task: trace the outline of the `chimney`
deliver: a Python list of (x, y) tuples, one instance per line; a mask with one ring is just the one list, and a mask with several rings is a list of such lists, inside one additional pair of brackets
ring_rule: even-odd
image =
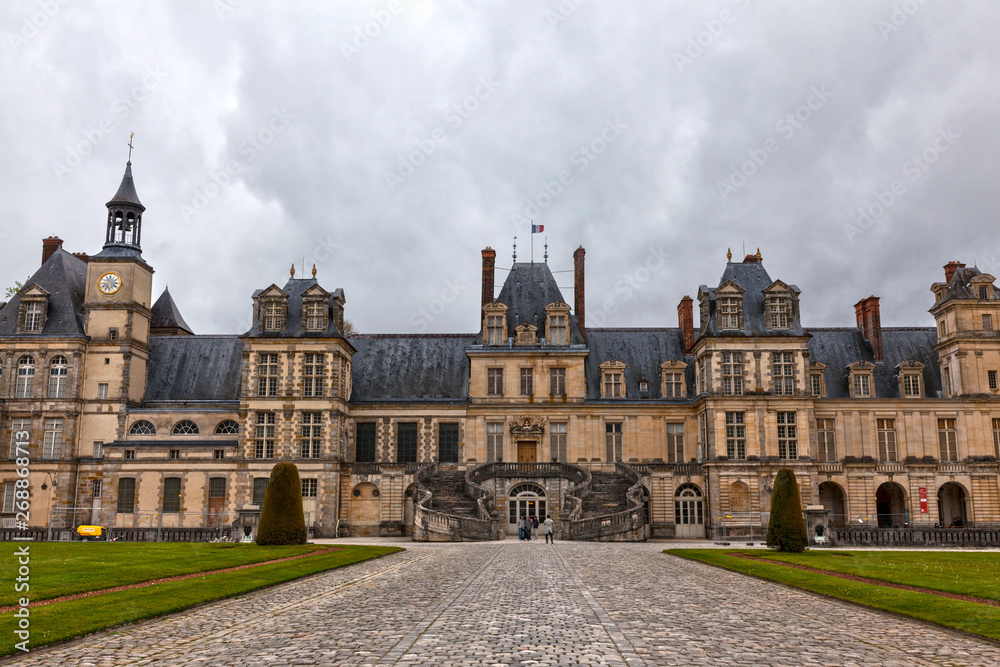
[(943, 267), (945, 272), (945, 283), (950, 284), (952, 278), (958, 269), (967, 266), (963, 263), (961, 263), (956, 260), (950, 262)]
[(43, 264), (58, 250), (62, 248), (63, 240), (55, 236), (51, 236), (43, 239), (43, 246), (41, 262)]
[(85, 262), (89, 261), (89, 256), (87, 253), (83, 252), (74, 252), (73, 255), (78, 258)]
[(860, 301), (855, 305), (856, 311), (857, 325), (861, 329), (863, 336), (870, 344), (875, 362), (883, 361), (882, 339), (880, 319), (879, 298), (873, 295)]
[(573, 253), (574, 263), (574, 312), (577, 318), (581, 335), (586, 341), (585, 320), (585, 292), (584, 267), (585, 249), (581, 246)]
[(678, 319), (679, 327), (681, 331), (683, 346), (685, 355), (691, 354), (694, 344), (693, 319), (693, 299), (689, 296), (685, 295), (681, 300), (677, 307)]
[(482, 308), (494, 301), (494, 272), (496, 252), (488, 245), (482, 252), (482, 260), (483, 264), (482, 271)]

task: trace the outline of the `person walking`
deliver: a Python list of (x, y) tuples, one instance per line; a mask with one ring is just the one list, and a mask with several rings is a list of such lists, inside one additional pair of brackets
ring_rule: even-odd
[(532, 517), (529, 516), (525, 518), (524, 527), (525, 540), (531, 541), (532, 523)]
[(548, 543), (554, 544), (554, 538), (553, 529), (554, 523), (550, 516), (546, 516), (542, 526), (544, 526), (543, 530), (545, 537), (545, 542)]

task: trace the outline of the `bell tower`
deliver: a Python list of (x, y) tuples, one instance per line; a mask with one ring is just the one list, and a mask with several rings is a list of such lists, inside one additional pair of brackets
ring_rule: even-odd
[(145, 389), (146, 366), (148, 358), (152, 299), (152, 269), (141, 256), (142, 219), (145, 209), (138, 197), (129, 160), (118, 190), (106, 205), (108, 210), (104, 248), (88, 260), (84, 307), (86, 332), (89, 337), (86, 382), (83, 392), (85, 400), (95, 401), (98, 412), (118, 412), (127, 404), (141, 402)]

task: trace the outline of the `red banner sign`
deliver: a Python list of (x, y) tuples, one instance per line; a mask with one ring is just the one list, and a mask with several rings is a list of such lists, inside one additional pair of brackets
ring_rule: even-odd
[(925, 487), (920, 487), (919, 491), (920, 513), (928, 513), (927, 495), (927, 491)]

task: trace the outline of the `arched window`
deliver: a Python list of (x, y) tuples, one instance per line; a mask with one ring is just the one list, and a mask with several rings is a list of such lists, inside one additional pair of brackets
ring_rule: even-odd
[(215, 432), (218, 435), (235, 435), (239, 433), (239, 426), (237, 422), (233, 420), (224, 420), (217, 425)]
[(33, 381), (35, 370), (35, 359), (29, 355), (25, 355), (19, 359), (17, 367), (17, 376), (15, 394), (15, 398), (32, 398)]
[(151, 422), (144, 420), (140, 420), (133, 424), (130, 429), (130, 435), (155, 435), (156, 431), (155, 427)]
[(701, 526), (704, 522), (702, 492), (695, 484), (685, 483), (676, 490), (674, 503), (675, 513), (675, 522), (678, 537), (689, 537), (694, 536), (680, 527), (685, 526)]
[(176, 423), (172, 431), (172, 435), (179, 435), (198, 434), (199, 432), (198, 426), (192, 421), (188, 420), (183, 420)]
[(48, 392), (49, 398), (55, 398), (60, 399), (65, 397), (68, 368), (68, 364), (67, 360), (64, 356), (56, 355), (51, 362)]

